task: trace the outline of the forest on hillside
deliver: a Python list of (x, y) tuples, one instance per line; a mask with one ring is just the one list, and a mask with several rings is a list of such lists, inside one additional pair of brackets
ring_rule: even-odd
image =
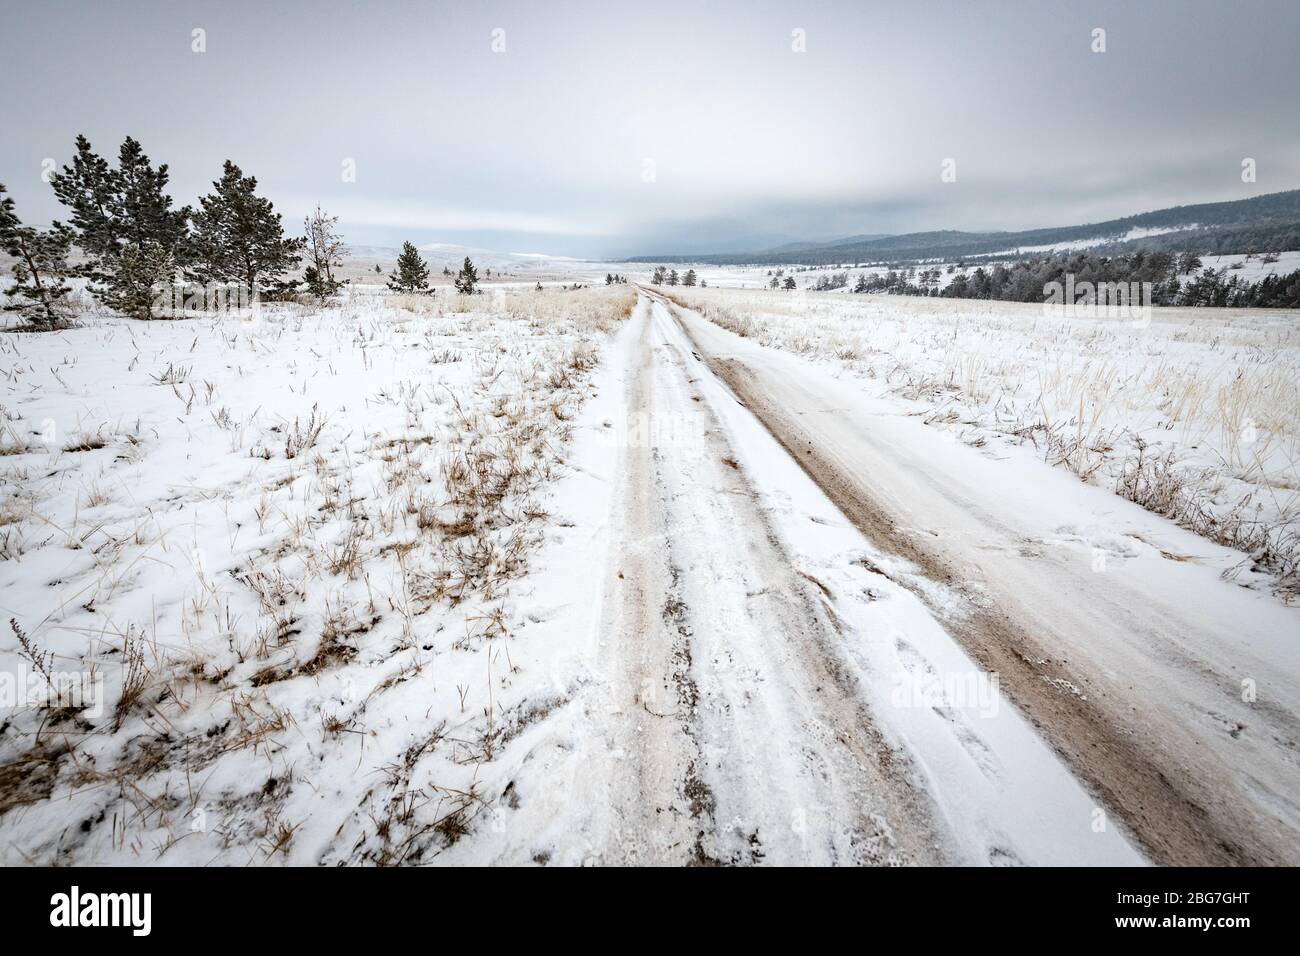
[[(1300, 308), (1300, 270), (1284, 275), (1270, 275), (1252, 282), (1232, 273), (1236, 270), (1206, 268), (1196, 253), (1175, 254), (1170, 252), (1141, 250), (1130, 255), (1108, 256), (1082, 253), (1023, 259), (1010, 264), (980, 265), (967, 273), (949, 265), (950, 279), (945, 286), (941, 267), (892, 269), (883, 274), (861, 275), (852, 291), (856, 293), (884, 293), (1029, 302), (1048, 301), (1053, 283), (1076, 288), (1085, 285), (1149, 283), (1151, 305), (1177, 306)], [(847, 286), (847, 272), (822, 277), (813, 290)], [(1266, 263), (1277, 260), (1269, 253), (1262, 257)]]

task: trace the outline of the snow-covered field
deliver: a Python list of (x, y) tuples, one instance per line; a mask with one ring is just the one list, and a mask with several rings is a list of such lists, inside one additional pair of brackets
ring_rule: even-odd
[[(843, 627), (847, 645), (866, 656), (866, 676), (917, 674), (955, 686), (973, 664), (998, 680), (999, 696), (1024, 714), (1098, 799), (1092, 813), (1120, 819), (1155, 862), (1284, 863), (1300, 858), (1300, 779), (1290, 742), (1300, 721), (1300, 608), (1283, 602), (1276, 575), (1242, 570), (1243, 552), (1217, 544), (1045, 460), (1030, 442), (959, 441), (953, 428), (927, 426), (928, 406), (868, 377), (845, 373), (841, 360), (763, 346), (683, 308), (670, 309), (710, 373), (724, 381), (732, 395), (729, 418), (758, 421), (781, 449), (741, 457), (756, 486), (770, 488), (772, 520), (787, 522), (795, 566), (816, 582), (842, 622), (879, 611), (880, 584), (854, 581), (853, 568), (864, 567), (917, 598), (947, 635), (932, 641), (914, 621), (894, 630), (856, 623)], [(969, 799), (979, 789), (937, 773), (963, 762), (936, 762), (943, 741), (966, 750), (968, 760), (1005, 786), (1012, 758), (1031, 748), (1006, 746), (984, 715), (947, 704), (933, 711), (951, 719), (909, 750), (929, 770), (934, 803)], [(826, 515), (774, 475), (794, 461), (836, 508)], [(854, 528), (867, 540), (865, 551), (822, 550), (805, 545), (825, 528)], [(992, 819), (975, 831), (993, 861), (1006, 846), (1025, 863), (1046, 859), (1025, 849), (1025, 837), (990, 842)], [(911, 739), (905, 697), (872, 709), (878, 723)], [(1059, 842), (1075, 834), (1068, 818), (1049, 828)], [(1012, 797), (974, 801), (1005, 808)], [(1032, 776), (1046, 784), (1053, 776), (1042, 767)]]
[(1046, 461), (1066, 467), (1087, 482), (1112, 489), (1255, 558), (1259, 570), (1274, 572), (1270, 583), (1292, 598), (1300, 592), (1300, 321), (1292, 313), (1204, 309), (1154, 309), (1151, 320), (1064, 315), (1034, 304), (827, 294), (674, 289), (673, 294), (724, 327), (761, 343), (825, 361), (828, 373), (859, 376), (912, 403), (913, 413), (954, 439), (978, 447), (1030, 446)]
[(718, 289), (658, 291), (625, 286), (533, 290), (533, 281), (495, 284), (480, 296), (396, 297), (359, 282), (332, 307), (269, 306), (256, 313), (140, 323), (95, 312), (65, 333), (0, 335), (5, 379), (0, 409), (0, 602), (8, 624), (0, 638), (0, 861), (8, 863), (976, 863), (1296, 862), (1300, 857), (1300, 790), (1293, 745), (1300, 677), (1294, 556), (1300, 331), (1293, 315), (1157, 309), (1150, 324), (1045, 315), (1038, 305)]
[[(581, 580), (562, 582), (543, 598), (544, 610), (521, 612), (514, 593), (548, 536), (561, 533), (565, 505), (550, 495), (603, 340), (628, 314), (634, 293), (622, 288), (487, 297), (398, 300), (356, 297), (335, 308), (267, 307), (258, 315), (147, 323), (97, 317), (58, 335), (5, 335), (0, 576), (6, 635), (0, 645), (9, 695), (0, 727), (0, 857), (6, 862), (390, 862), (428, 860), (500, 803), (504, 781), (483, 769), (488, 758), (507, 763), (510, 744), (553, 699), (563, 676), (526, 663), (536, 654), (549, 662), (574, 637), (557, 610)], [(45, 693), (40, 668), (79, 676), (92, 707), (25, 707), (24, 692)], [(17, 628), (35, 647), (38, 667), (18, 654)], [(527, 630), (529, 650), (506, 639)]]

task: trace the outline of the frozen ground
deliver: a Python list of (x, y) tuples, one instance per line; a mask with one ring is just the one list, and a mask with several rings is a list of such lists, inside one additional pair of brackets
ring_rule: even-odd
[[(1284, 574), (1113, 494), (1105, 461), (1081, 480), (1050, 457), (1078, 398), (1102, 390), (1089, 428), (1131, 421), (1186, 457), (1212, 446), (1224, 459), (1223, 494), (1286, 490), (1280, 464), (1293, 450), (1294, 334), (1286, 316), (1157, 315), (1142, 350), (1123, 328), (1041, 320), (1018, 307), (682, 289), (701, 314), (632, 287), (561, 290), (501, 285), (477, 297), (400, 298), (358, 288), (339, 306), (149, 324), (89, 315), (83, 328), (51, 335), (5, 335), (0, 577), (7, 628), (0, 640), (0, 859), (8, 863), (974, 863), (1297, 862), (1297, 629)], [(1249, 384), (1257, 459), (1232, 458), (1214, 419), (1225, 382)], [(1168, 429), (1159, 417), (1170, 380), (1192, 391)], [(89, 685), (90, 700), (70, 699), (60, 673)], [(1153, 378), (1135, 353), (1167, 369)]]
[[(673, 310), (707, 364), (883, 556), (872, 568), (916, 595), (980, 666), (999, 675), (1001, 688), (1156, 862), (1285, 863), (1300, 856), (1300, 784), (1295, 747), (1300, 696), (1300, 610), (1282, 603), (1271, 575), (1241, 571), (1242, 553), (1209, 541), (1039, 458), (1031, 445), (954, 440), (952, 429), (928, 427), (913, 401), (902, 401), (879, 382), (845, 373), (839, 364), (762, 346), (713, 325), (686, 309)], [(866, 646), (879, 648), (878, 631)]]
[[(501, 800), (481, 770), (556, 699), (548, 663), (574, 635), (542, 623), (552, 612), (519, 612), (513, 596), (548, 534), (561, 534), (548, 496), (605, 335), (627, 316), (631, 291), (517, 293), (492, 312), (489, 299), (387, 300), (358, 298), (336, 309), (269, 308), (256, 320), (235, 317), (148, 323), (94, 317), (81, 329), (45, 336), (6, 335), (0, 583), (5, 613), (49, 659), (41, 666), (104, 681), (92, 707), (7, 707), (0, 728), (0, 857), (14, 862), (399, 862), (431, 859)], [(45, 687), (6, 625), (4, 675), (40, 692)], [(529, 651), (504, 639), (519, 630), (538, 635)], [(548, 608), (562, 605), (576, 578), (545, 597)]]
[(955, 441), (1001, 454), (1005, 448), (1030, 449), (1045, 461), (1068, 469), (1087, 483), (1115, 491), (1245, 555), (1233, 572), (1242, 585), (1275, 589), (1289, 600), (1300, 587), (1300, 323), (1286, 310), (1153, 309), (1149, 319), (1092, 317), (1078, 312), (1067, 315), (1032, 304), (830, 294), (674, 289), (672, 294), (721, 326), (757, 342), (819, 361), (826, 373), (860, 379), (871, 392), (904, 400), (912, 414)]

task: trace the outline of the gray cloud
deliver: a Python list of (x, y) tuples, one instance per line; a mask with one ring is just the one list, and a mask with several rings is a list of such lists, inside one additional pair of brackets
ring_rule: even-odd
[[(795, 238), (939, 228), (1020, 228), (1108, 218), (1172, 204), (1225, 199), (1300, 186), (1300, 49), (1300, 5), (1279, 0), (1230, 5), (1217, 2), (823, 3), (766, 2), (625, 4), (573, 2), (391, 3), (54, 2), (8, 8), (0, 55), (8, 101), (0, 171), (26, 219), (39, 222), (61, 214), (40, 174), (42, 159), (67, 160), (78, 131), (110, 154), (127, 132), (172, 168), (174, 198), (192, 202), (230, 157), (256, 176), (291, 221), (317, 200), (342, 214), (354, 242), (392, 244), (404, 237), (584, 256), (736, 247)], [(1248, 155), (1258, 161), (1258, 183), (1240, 183), (1240, 161)], [(1088, 50), (1095, 27), (1107, 30), (1107, 53)], [(957, 182), (940, 182), (940, 161), (956, 159)], [(207, 53), (190, 52), (194, 28), (206, 30)], [(341, 181), (343, 160), (356, 161), (356, 183)], [(806, 53), (790, 49), (795, 28), (806, 31)], [(505, 53), (492, 52), (492, 30), (504, 29)], [(645, 159), (654, 160), (654, 182), (642, 181)]]

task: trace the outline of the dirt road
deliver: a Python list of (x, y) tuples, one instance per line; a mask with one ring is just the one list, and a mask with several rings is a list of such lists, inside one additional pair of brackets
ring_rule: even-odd
[[(981, 667), (998, 674), (1002, 688), (1111, 814), (1121, 818), (1153, 862), (1178, 864), (1295, 864), (1300, 861), (1300, 653), (1300, 617), (1270, 597), (1223, 581), (1195, 558), (1210, 545), (1100, 489), (1085, 488), (1059, 468), (1025, 473), (964, 446), (955, 447), (917, 422), (869, 401), (860, 390), (791, 355), (768, 350), (714, 326), (688, 310), (665, 304), (699, 356), (849, 520), (881, 551), (902, 560), (880, 571), (917, 596)], [(1143, 557), (1098, 574), (1096, 541), (1126, 537), (1160, 547), (1142, 548)]]
[(1095, 827), (1095, 802), (1012, 709), (993, 701), (889, 701), (900, 680), (976, 672), (920, 601), (873, 570), (867, 543), (708, 369), (663, 301), (647, 296), (624, 335), (625, 387), (610, 565), (607, 569), (596, 654), (602, 676), (586, 701), (613, 759), (593, 758), (574, 798), (596, 809), (584, 841), (596, 861), (674, 864), (831, 863), (850, 864), (1078, 862), (1140, 862), (1117, 827)]
[(839, 656), (835, 623), (809, 582), (799, 577), (750, 488), (677, 343), (667, 336), (662, 310), (644, 317), (637, 331), (637, 362), (628, 386), (629, 418), (615, 524), (621, 529), (617, 566), (605, 603), (601, 665), (613, 676), (608, 704), (611, 732), (624, 758), (609, 798), (615, 834), (611, 852), (629, 862), (710, 864), (759, 862), (894, 863), (939, 862), (939, 843), (907, 759), (883, 741), (866, 713), (854, 676)]

